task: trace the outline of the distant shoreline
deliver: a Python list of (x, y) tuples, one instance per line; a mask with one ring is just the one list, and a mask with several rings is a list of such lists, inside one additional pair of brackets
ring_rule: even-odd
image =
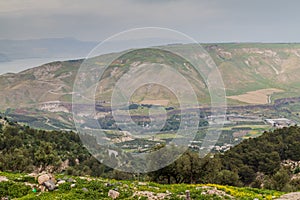
[(55, 57), (51, 58), (32, 58), (18, 59), (4, 62), (0, 62), (0, 75), (2, 75), (8, 73), (18, 73), (31, 68), (41, 66), (41, 65), (56, 61), (62, 61), (73, 60), (82, 59), (82, 57), (58, 57)]

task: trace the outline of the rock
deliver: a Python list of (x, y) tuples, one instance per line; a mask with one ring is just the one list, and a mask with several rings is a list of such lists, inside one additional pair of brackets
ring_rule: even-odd
[(61, 164), (59, 171), (61, 171), (66, 170), (69, 166), (69, 159), (68, 159), (63, 162)]
[(27, 175), (27, 176), (36, 178), (38, 175), (37, 173), (33, 172)]
[(144, 182), (138, 182), (138, 185), (142, 186), (146, 186), (148, 184)]
[(88, 192), (88, 189), (87, 188), (83, 188), (82, 189), (84, 192)]
[(116, 191), (112, 190), (109, 190), (108, 195), (108, 197), (112, 197), (110, 198), (115, 199), (119, 197), (120, 193)]
[(70, 178), (68, 178), (67, 181), (68, 182), (72, 183), (75, 182), (74, 179)]
[[(137, 191), (132, 195), (134, 196), (138, 196), (139, 198), (141, 197), (145, 197), (149, 200), (160, 200), (168, 198), (169, 194), (163, 193), (159, 193), (155, 194), (154, 192), (146, 191)], [(186, 196), (181, 196), (184, 197)]]
[(65, 180), (60, 180), (57, 182), (57, 186), (58, 185), (62, 184), (66, 182)]
[(49, 180), (50, 180), (50, 176), (47, 174), (42, 174), (44, 175), (40, 175), (38, 178), (38, 183), (41, 185), (45, 182)]
[(7, 177), (3, 176), (0, 176), (0, 182), (7, 181), (8, 181)]
[(295, 192), (291, 193), (285, 194), (278, 198), (277, 200), (299, 200), (300, 198), (300, 192)]
[(77, 185), (75, 184), (71, 184), (70, 187), (73, 188)]
[(37, 188), (39, 188), (41, 192), (44, 192), (46, 188), (44, 185), (41, 185)]
[(188, 190), (186, 190), (186, 200), (191, 200), (190, 193), (190, 191)]
[(53, 191), (56, 187), (55, 183), (51, 180), (49, 180), (43, 183), (43, 184), (49, 191)]
[(114, 185), (115, 184), (105, 183), (105, 186), (108, 187), (113, 187)]

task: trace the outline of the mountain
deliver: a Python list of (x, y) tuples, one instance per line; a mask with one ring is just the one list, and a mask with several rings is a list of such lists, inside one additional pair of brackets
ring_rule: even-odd
[[(228, 106), (253, 105), (264, 105), (271, 104), (277, 100), (285, 98), (299, 97), (300, 87), (300, 44), (273, 44), (253, 43), (245, 44), (234, 43), (230, 44), (204, 44), (203, 46), (217, 65), (221, 73), (226, 90)], [(70, 129), (73, 125), (70, 113), (73, 88), (73, 84), (78, 70), (84, 60), (72, 60), (61, 62), (53, 62), (15, 74), (11, 73), (0, 76), (0, 106), (1, 110), (8, 113), (17, 115), (38, 117), (43, 120), (43, 124), (49, 124), (54, 128), (60, 122)], [(99, 102), (108, 102), (112, 93), (112, 89), (117, 80), (129, 70), (148, 63), (158, 63), (172, 66), (180, 72), (190, 82), (198, 97), (199, 101), (203, 107), (209, 104), (210, 98), (207, 87), (204, 81), (185, 60), (175, 55), (150, 48), (146, 49), (136, 50), (126, 54), (123, 57), (116, 59), (104, 73), (99, 87), (97, 87), (96, 97)], [(170, 97), (165, 106), (176, 106), (176, 98), (168, 91), (163, 88), (153, 84), (151, 90), (146, 90), (146, 86), (137, 90), (132, 101), (138, 103), (143, 103), (143, 99), (147, 99), (148, 102), (155, 104), (152, 100), (167, 100), (166, 96)], [(100, 60), (104, 60), (109, 58), (115, 54), (106, 54), (89, 60), (97, 67)], [(89, 80), (89, 76), (95, 72), (91, 70), (88, 74), (81, 78), (83, 82)], [(189, 48), (189, 46), (183, 46), (179, 44), (173, 48)], [(100, 105), (105, 115), (107, 111), (105, 108), (106, 104)], [(87, 88), (87, 92), (92, 92), (93, 87)]]

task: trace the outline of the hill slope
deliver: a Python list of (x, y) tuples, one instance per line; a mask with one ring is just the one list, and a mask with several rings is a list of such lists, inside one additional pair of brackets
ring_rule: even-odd
[[(207, 44), (203, 45), (217, 65), (222, 75), (226, 90), (228, 103), (230, 105), (265, 104), (272, 103), (276, 99), (292, 97), (298, 97), (300, 90), (300, 82), (298, 77), (300, 76), (300, 44), (258, 44)], [(72, 128), (73, 125), (70, 113), (71, 109), (71, 103), (74, 79), (81, 64), (82, 60), (75, 61), (55, 62), (31, 69), (15, 74), (7, 74), (0, 76), (0, 110), (5, 111), (10, 107), (9, 113), (36, 117), (39, 116), (40, 120), (49, 125), (49, 128), (55, 128), (58, 123), (64, 124), (61, 128)], [(114, 61), (104, 74), (104, 77), (101, 82), (101, 87), (98, 87), (96, 97), (98, 101), (109, 101), (113, 85), (120, 77), (130, 69), (146, 63), (158, 63), (171, 65), (182, 73), (192, 85), (196, 92), (200, 103), (204, 106), (209, 104), (210, 98), (206, 85), (203, 79), (199, 78), (193, 69), (187, 66), (184, 60), (173, 55), (163, 53), (157, 50), (142, 50), (134, 51)], [(145, 98), (151, 101), (153, 99), (161, 99), (169, 105), (176, 105), (176, 98), (166, 90), (160, 87), (154, 85), (148, 92), (144, 87), (136, 91), (136, 96), (132, 100), (136, 102), (142, 102)], [(88, 81), (89, 76), (81, 77), (83, 81)], [(32, 126), (41, 127), (41, 124), (31, 124)], [(111, 54), (100, 56), (101, 58), (111, 56)], [(179, 44), (173, 48), (182, 48)], [(171, 100), (165, 101), (167, 95)], [(93, 60), (97, 65), (97, 58)], [(20, 116), (17, 120), (21, 121)], [(29, 119), (23, 121), (31, 121)]]
[[(233, 95), (243, 94), (250, 91), (254, 91), (259, 89), (274, 88), (282, 89), (285, 93), (277, 96), (283, 96), (288, 94), (295, 95), (299, 90), (299, 83), (298, 78), (300, 74), (300, 44), (217, 44), (215, 45), (204, 45), (204, 46), (219, 68), (221, 72), (228, 96)], [(9, 74), (0, 76), (1, 96), (1, 107), (4, 108), (15, 106), (25, 106), (31, 103), (41, 103), (49, 101), (71, 102), (68, 97), (71, 93), (76, 72), (82, 62), (78, 61), (54, 62), (16, 74)], [(152, 51), (147, 52), (144, 50), (140, 50), (141, 53), (137, 52), (133, 52), (114, 62), (113, 67), (130, 66), (135, 62), (145, 63), (146, 62), (156, 62), (163, 59), (162, 54)], [(171, 64), (183, 65), (183, 62), (174, 57), (166, 56), (169, 60), (162, 61)], [(117, 78), (125, 72), (111, 74), (111, 71), (107, 71), (107, 75)], [(189, 81), (194, 80), (190, 76)], [(198, 87), (202, 85), (197, 83)], [(122, 60), (122, 63), (118, 62)]]

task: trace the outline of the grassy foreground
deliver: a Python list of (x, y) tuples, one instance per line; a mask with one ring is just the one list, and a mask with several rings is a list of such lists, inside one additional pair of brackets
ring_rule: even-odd
[(7, 180), (0, 182), (0, 198), (7, 197), (10, 199), (46, 199), (95, 199), (111, 199), (108, 195), (108, 190), (116, 190), (121, 194), (117, 199), (168, 199), (185, 199), (185, 191), (189, 189), (192, 199), (246, 199), (273, 199), (282, 195), (283, 192), (250, 188), (242, 188), (210, 184), (177, 184), (167, 185), (150, 182), (126, 181), (109, 180), (100, 178), (82, 177), (77, 177), (61, 175), (55, 175), (56, 179), (63, 179), (70, 178), (74, 180), (74, 183), (67, 182), (60, 184), (56, 190), (51, 192), (41, 192), (38, 188), (36, 192), (32, 188), (37, 188), (38, 184), (34, 177), (29, 176), (25, 174), (15, 173), (0, 172), (0, 178), (6, 178)]

